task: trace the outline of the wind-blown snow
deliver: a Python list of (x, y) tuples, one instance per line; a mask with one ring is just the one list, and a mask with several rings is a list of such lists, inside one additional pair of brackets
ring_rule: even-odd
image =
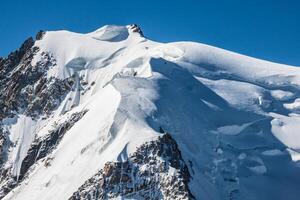
[[(14, 163), (14, 175), (19, 173), (21, 163), (33, 138), (42, 136), (51, 130), (51, 124), (58, 123), (74, 112), (87, 109), (88, 111), (65, 135), (51, 156), (51, 166), (45, 166), (40, 160), (27, 179), (3, 199), (50, 199), (67, 199), (79, 187), (108, 161), (125, 159), (137, 146), (157, 137), (161, 127), (173, 136), (178, 143), (184, 158), (192, 172), (191, 191), (197, 199), (221, 199), (226, 191), (234, 191), (236, 184), (240, 185), (241, 194), (240, 199), (281, 199), (281, 195), (287, 191), (291, 193), (288, 199), (297, 199), (300, 194), (296, 186), (300, 183), (299, 169), (292, 164), (299, 159), (299, 155), (294, 152), (300, 149), (300, 117), (295, 113), (299, 112), (300, 68), (263, 61), (199, 43), (187, 42), (177, 42), (164, 44), (152, 41), (131, 30), (129, 26), (105, 26), (91, 33), (82, 34), (65, 31), (46, 32), (42, 40), (35, 41), (40, 50), (32, 62), (38, 62), (42, 52), (50, 52), (56, 60), (56, 66), (49, 70), (47, 76), (62, 79), (74, 76), (76, 81), (74, 90), (69, 93), (49, 119), (40, 119), (36, 121), (21, 115), (10, 128), (11, 138), (16, 144), (10, 154), (10, 162)], [(224, 181), (227, 170), (238, 179), (237, 183), (228, 183)], [(82, 82), (88, 83), (83, 87)]]

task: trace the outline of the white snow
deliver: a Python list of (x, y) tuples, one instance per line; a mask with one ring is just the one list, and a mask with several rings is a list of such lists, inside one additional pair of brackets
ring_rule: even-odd
[[(129, 130), (133, 134), (132, 130), (137, 130), (142, 131), (144, 128), (134, 124), (130, 125), (129, 123), (116, 121), (114, 117), (120, 98), (118, 92), (111, 86), (107, 86), (104, 90), (95, 95), (93, 100), (84, 107), (89, 110), (82, 119), (71, 128), (51, 156), (53, 159), (50, 167), (46, 167), (41, 163), (32, 174), (30, 178), (30, 185), (25, 184), (21, 185), (22, 191), (16, 190), (12, 199), (24, 198), (25, 199), (66, 199), (82, 184), (107, 162), (114, 158), (117, 158), (121, 148), (124, 144), (128, 144), (132, 137), (130, 134), (124, 135)], [(143, 137), (139, 140), (137, 136), (132, 144), (128, 145), (127, 152), (130, 153), (134, 151), (135, 147), (145, 142), (148, 137), (145, 129)], [(121, 130), (117, 136), (113, 135), (112, 125)], [(32, 193), (33, 190), (37, 192)]]
[(120, 26), (107, 25), (89, 34), (92, 38), (99, 40), (110, 41), (114, 41), (123, 40), (127, 39), (128, 35), (129, 35), (127, 27), (121, 26)]
[(261, 153), (264, 155), (269, 156), (271, 156), (282, 155), (283, 153), (281, 150), (277, 149), (270, 149), (272, 150), (267, 150)]
[(260, 109), (261, 111), (261, 105), (266, 101), (264, 98), (266, 91), (262, 88), (256, 85), (250, 84), (246, 82), (241, 82), (239, 81), (222, 79), (218, 80), (213, 80), (206, 78), (196, 76), (197, 79), (211, 89), (220, 96), (233, 106), (234, 106), (240, 109), (255, 110), (259, 111)]
[(287, 151), (290, 153), (292, 160), (296, 162), (300, 160), (300, 152), (298, 151), (293, 150), (288, 148)]
[[(222, 199), (221, 193), (231, 187), (222, 181), (215, 184), (211, 180), (217, 181), (222, 179), (218, 168), (211, 167), (217, 159), (220, 170), (227, 167), (225, 157), (235, 151), (229, 162), (237, 161), (228, 165), (233, 168), (240, 167), (240, 186), (244, 192), (249, 188), (261, 187), (264, 182), (270, 183), (270, 187), (281, 185), (280, 181), (273, 180), (272, 176), (282, 181), (293, 167), (281, 153), (282, 145), (286, 146), (294, 161), (299, 160), (299, 155), (290, 149), (300, 149), (300, 116), (296, 114), (300, 106), (297, 94), (300, 84), (300, 68), (263, 61), (199, 43), (188, 42), (160, 43), (151, 41), (131, 31), (128, 26), (105, 26), (91, 33), (83, 34), (64, 31), (49, 31), (36, 44), (40, 49), (39, 53), (34, 57), (33, 64), (41, 58), (41, 52), (49, 52), (56, 60), (57, 65), (48, 71), (48, 77), (64, 79), (73, 75), (76, 79), (75, 89), (69, 93), (57, 109), (45, 120), (39, 119), (35, 121), (28, 117), (21, 115), (17, 119), (6, 119), (5, 127), (10, 131), (10, 139), (16, 144), (10, 149), (8, 162), (12, 164), (15, 176), (19, 173), (20, 165), (34, 137), (41, 137), (53, 129), (53, 124), (63, 123), (72, 113), (87, 109), (88, 111), (65, 135), (55, 150), (47, 157), (52, 159), (50, 166), (46, 167), (42, 159), (37, 163), (27, 179), (11, 192), (4, 199), (38, 200), (68, 199), (72, 193), (101, 168), (106, 161), (123, 160), (140, 145), (147, 141), (157, 138), (160, 126), (175, 138), (192, 175), (191, 184), (191, 191), (198, 199)], [(244, 199), (257, 199), (266, 192), (262, 190), (248, 196)], [(261, 177), (250, 186), (245, 177)], [(287, 167), (276, 171), (277, 162)], [(300, 194), (295, 186), (288, 185), (289, 189)], [(89, 86), (84, 88), (80, 82), (81, 77)], [(228, 148), (221, 149), (220, 144)], [(215, 159), (216, 154), (222, 158)]]
[(276, 99), (280, 101), (286, 101), (291, 99), (292, 97), (293, 99), (294, 94), (292, 92), (280, 90), (272, 90), (271, 93), (272, 96)]
[(265, 166), (263, 165), (260, 166), (250, 167), (249, 168), (249, 169), (258, 174), (263, 174), (267, 172), (267, 170)]
[(15, 124), (13, 124), (10, 128), (10, 139), (15, 145), (9, 159), (12, 163), (13, 169), (12, 168), (13, 175), (18, 177), (21, 167), (22, 161), (25, 157), (35, 134), (35, 126), (36, 122), (34, 121), (29, 117), (22, 115), (20, 115), (20, 116)]
[(296, 111), (294, 112), (300, 111), (300, 98), (298, 98), (293, 101), (295, 102), (289, 103), (285, 103), (283, 106), (288, 109), (292, 111)]
[(231, 125), (219, 127), (217, 130), (219, 133), (227, 135), (236, 135), (238, 134), (251, 124), (252, 123), (245, 123), (247, 124), (237, 125)]
[(277, 138), (284, 144), (288, 147), (291, 148), (296, 149), (300, 149), (300, 131), (299, 133), (300, 125), (300, 116), (296, 114), (295, 114), (288, 116), (281, 115), (279, 114), (271, 113), (271, 114), (274, 118), (271, 122), (272, 127), (272, 131)]

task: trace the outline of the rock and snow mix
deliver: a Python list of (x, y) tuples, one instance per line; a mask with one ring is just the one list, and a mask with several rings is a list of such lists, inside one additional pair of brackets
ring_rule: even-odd
[(82, 34), (65, 31), (38, 32), (35, 42), (32, 38), (25, 42), (20, 49), (12, 53), (6, 58), (0, 58), (0, 199), (20, 199), (24, 200), (45, 199), (207, 199), (217, 200), (230, 199), (288, 199), (295, 200), (299, 199), (300, 171), (300, 135), (298, 130), (300, 126), (300, 68), (263, 61), (199, 43), (187, 42), (161, 43), (152, 41), (144, 37), (140, 28), (136, 25), (124, 26), (108, 25), (88, 34)]

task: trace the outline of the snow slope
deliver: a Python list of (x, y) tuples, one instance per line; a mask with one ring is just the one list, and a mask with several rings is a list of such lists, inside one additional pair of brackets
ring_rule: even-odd
[(14, 119), (7, 118), (3, 120), (3, 127), (10, 132), (9, 138), (15, 145), (10, 148), (6, 167), (13, 166), (13, 173), (16, 177), (20, 172), (20, 165), (34, 138), (43, 137), (58, 124), (68, 119), (73, 113), (88, 110), (86, 114), (68, 130), (53, 152), (47, 157), (51, 159), (51, 166), (45, 166), (44, 160), (39, 160), (30, 170), (27, 178), (5, 196), (4, 200), (13, 199), (31, 200), (38, 199), (68, 199), (85, 181), (91, 177), (108, 162), (128, 157), (139, 145), (159, 137), (161, 127), (176, 140), (192, 177), (189, 184), (191, 192), (196, 199), (292, 199), (299, 199), (300, 171), (298, 161), (300, 157), (299, 110), (300, 68), (260, 60), (199, 43), (188, 42), (158, 43), (143, 37), (134, 26), (114, 26), (110, 25), (101, 28), (91, 33), (83, 34), (64, 31), (50, 31), (45, 33), (42, 39), (35, 42), (35, 46), (40, 48), (30, 64), (35, 65), (42, 58), (43, 52), (51, 53), (57, 63), (47, 71), (47, 79), (54, 77), (63, 80), (73, 76), (75, 81), (74, 89), (68, 93), (56, 109), (48, 116), (42, 115), (35, 120), (20, 114)]

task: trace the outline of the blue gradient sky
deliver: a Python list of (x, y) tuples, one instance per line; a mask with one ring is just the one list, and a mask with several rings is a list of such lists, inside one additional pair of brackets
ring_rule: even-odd
[(300, 66), (300, 0), (211, 0), (207, 1), (197, 0), (148, 0), (134, 0), (130, 1), (120, 0), (87, 0), (83, 1), (75, 0), (13, 0), (0, 0), (0, 56), (6, 56), (11, 51), (16, 49), (28, 37), (34, 35), (39, 30), (51, 30), (66, 29), (77, 32), (89, 32), (106, 24), (116, 24), (123, 25), (136, 23), (140, 25), (146, 36), (154, 40), (165, 42), (174, 41), (197, 41), (237, 52), (255, 57), (277, 62)]

